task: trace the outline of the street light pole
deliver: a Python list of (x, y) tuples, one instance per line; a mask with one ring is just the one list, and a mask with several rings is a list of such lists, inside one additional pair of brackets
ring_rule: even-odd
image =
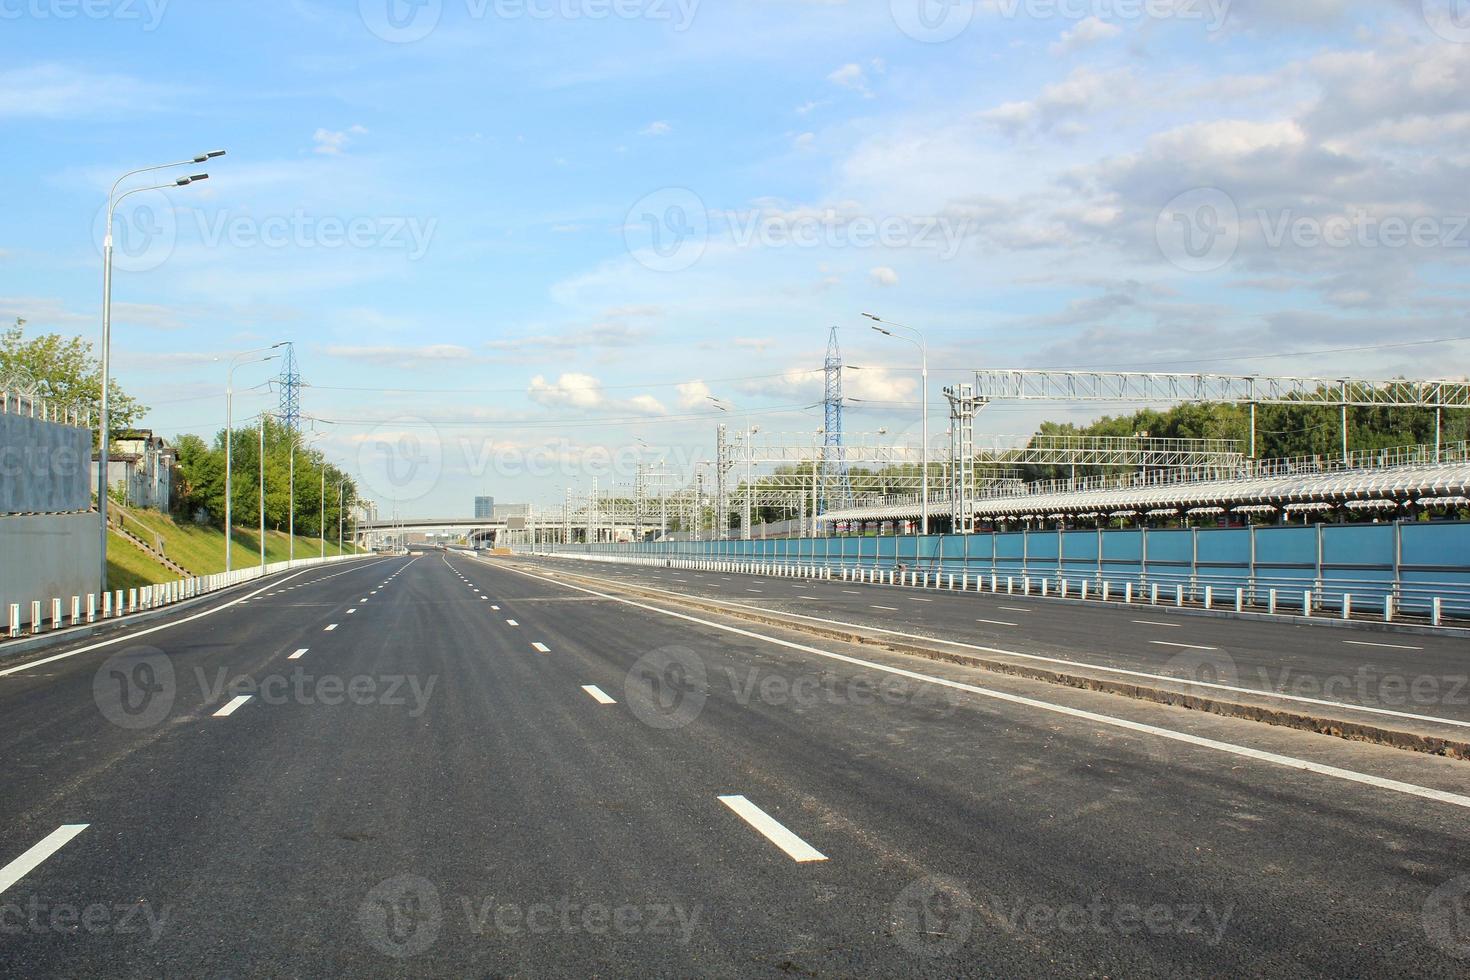
[(930, 529), (929, 510), (929, 421), (927, 343), (922, 332), (914, 328), (886, 321), (872, 314), (864, 312), (863, 316), (879, 324), (913, 333), (915, 338), (899, 336), (882, 326), (872, 326), (874, 330), (887, 336), (913, 343), (921, 353), (922, 408), (923, 416), (921, 458), (922, 469), (921, 482), (921, 533), (927, 535)]
[(142, 168), (127, 172), (115, 180), (109, 191), (103, 251), (104, 265), (98, 439), (99, 587), (99, 593), (106, 593), (108, 572), (107, 558), (108, 542), (107, 502), (110, 431), (110, 407), (109, 402), (113, 251), (113, 226), (116, 209), (128, 196), (147, 191), (186, 186), (208, 178), (208, 173), (181, 178), (171, 183), (132, 189), (120, 195), (116, 192), (124, 180), (135, 175), (199, 163), (224, 155), (225, 151), (210, 151), (187, 160)]
[(265, 429), (266, 413), (260, 413), (259, 437), (259, 543), (260, 563), (263, 573), (266, 563), (266, 552), (265, 535), (266, 531), (265, 510)]
[(242, 359), (253, 355), (284, 346), (285, 342), (271, 346), (243, 352), (233, 355), (227, 374), (226, 409), (226, 458), (224, 526), (225, 534), (225, 570), (227, 574), (232, 568), (232, 450), (233, 446), (232, 425), (233, 374), (236, 369), (244, 364), (263, 363), (274, 359), (274, 354), (251, 361)]

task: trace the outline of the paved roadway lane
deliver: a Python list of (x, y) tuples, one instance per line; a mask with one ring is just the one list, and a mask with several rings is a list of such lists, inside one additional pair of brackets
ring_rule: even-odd
[(602, 563), (567, 559), (537, 559), (543, 564), (582, 574), (599, 575), (742, 604), (971, 643), (997, 649), (1192, 679), (1216, 679), (1237, 686), (1449, 719), (1470, 730), (1470, 631), (1433, 635), (1195, 615), (1162, 605), (1125, 607), (990, 593), (952, 593), (939, 590)]
[[(1457, 975), (1470, 940), (1444, 898), (1470, 869), (1470, 768), (1451, 762), (825, 643), (816, 646), (859, 663), (796, 648), (810, 640), (671, 616), (478, 561), (432, 555), (370, 564), (144, 637), (174, 669), (174, 696), (165, 717), (136, 730), (105, 718), (92, 681), (117, 645), (0, 678), (0, 745), (19, 778), (5, 785), (0, 870), (63, 825), (88, 824), (2, 893), (1, 974), (33, 976), (286, 975), (721, 975)], [(1366, 784), (1322, 771), (1325, 766), (1397, 779), (1455, 797)], [(1250, 750), (1303, 759), (1315, 772), (1218, 748), (1251, 740)], [(220, 670), (254, 695), (223, 718), (215, 714), (235, 696), (215, 682)], [(1143, 727), (1189, 734), (1190, 744)]]

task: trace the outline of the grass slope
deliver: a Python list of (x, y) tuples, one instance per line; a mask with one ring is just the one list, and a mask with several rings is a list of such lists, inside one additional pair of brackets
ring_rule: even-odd
[[(145, 509), (130, 509), (125, 525), (129, 531), (151, 545), (156, 535), (162, 538), (164, 554), (196, 575), (223, 571), (225, 538), (221, 528), (176, 522), (167, 515)], [(175, 575), (124, 539), (112, 534), (109, 546), (109, 576), (115, 566), (120, 576), (116, 588), (171, 581)], [(231, 555), (233, 567), (242, 568), (259, 564), (259, 531), (236, 528)], [(266, 561), (271, 562), (286, 560), (290, 554), (290, 538), (283, 532), (268, 530), (266, 536)], [(317, 557), (322, 554), (320, 540), (297, 535), (295, 557), (299, 559)], [(327, 541), (326, 556), (339, 554), (335, 541)], [(344, 550), (349, 554), (361, 551), (349, 544)]]

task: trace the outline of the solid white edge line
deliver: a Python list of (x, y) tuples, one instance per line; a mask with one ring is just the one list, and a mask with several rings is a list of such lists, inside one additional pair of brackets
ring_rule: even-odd
[(84, 830), (88, 828), (89, 824), (66, 824), (59, 827), (5, 866), (0, 868), (0, 893), (4, 892)]
[[(0, 670), (0, 678), (123, 642), (130, 642), (137, 638), (200, 619), (244, 602), (281, 583), (273, 583), (245, 596), (184, 618), (114, 638), (48, 657)], [(345, 570), (339, 573), (313, 580), (312, 584), (355, 571), (392, 559), (385, 558), (367, 565)], [(286, 581), (304, 574), (314, 569), (304, 569), (289, 574)]]
[[(1458, 806), (1470, 809), (1470, 797), (1291, 757), (1088, 711), (873, 662), (664, 609), (564, 582), (554, 582), (567, 588), (651, 612), (833, 660), (958, 690), (1009, 703), (1030, 707), (1109, 726), (1151, 735), (1224, 753)], [(532, 578), (546, 580), (541, 576), (506, 567), (510, 571)]]
[(583, 685), (581, 689), (600, 704), (605, 705), (616, 704), (616, 701), (605, 693), (597, 685)]
[(1153, 621), (1131, 620), (1133, 624), (1170, 628), (1182, 628), (1183, 624), (1169, 623)]
[(1011, 622), (985, 619), (977, 619), (976, 622), (986, 624), (1013, 627), (1019, 627), (1020, 624)]
[(1153, 645), (1160, 645), (1170, 647), (1186, 649), (1194, 649), (1206, 651), (1218, 651), (1217, 647), (1196, 644), (1172, 642), (1168, 641), (1150, 640), (1149, 643)]
[[(1138, 678), (1301, 703), (1319, 705), (1345, 710), (1432, 723), (1461, 728), (1470, 728), (1470, 721), (1394, 710), (1344, 702), (1172, 676), (1005, 649), (901, 631), (869, 624), (856, 624), (845, 621), (747, 605), (729, 600), (718, 600), (640, 586), (673, 597), (700, 599), (722, 603), (731, 607), (764, 613), (776, 613), (812, 622), (873, 631), (907, 639), (929, 641), (963, 649)], [(506, 569), (533, 578), (539, 577), (514, 569)]]
[(229, 702), (214, 713), (213, 717), (227, 717), (234, 713), (237, 709), (252, 699), (252, 695), (241, 695), (234, 698)]
[(795, 861), (800, 863), (824, 861), (828, 858), (742, 795), (724, 795), (718, 797), (719, 801), (731, 810)]
[(1345, 644), (1371, 647), (1395, 649), (1414, 651), (1422, 651), (1424, 647), (1398, 644), (1381, 643), (1368, 641), (1344, 640)]

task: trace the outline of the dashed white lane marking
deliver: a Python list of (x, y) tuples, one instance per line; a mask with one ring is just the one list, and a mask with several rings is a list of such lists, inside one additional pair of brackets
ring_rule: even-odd
[(859, 591), (853, 590), (841, 590), (844, 594), (855, 595), (859, 595), (863, 594)]
[(494, 611), (500, 611), (501, 607), (497, 605), (492, 604), (491, 608), (493, 612)]
[(878, 609), (888, 611), (898, 611), (897, 607), (891, 607), (880, 605), (871, 605), (870, 608)]
[(8, 864), (0, 869), (0, 893), (4, 892), (84, 830), (88, 828), (89, 824), (67, 824), (59, 827)]
[(1152, 640), (1148, 642), (1154, 645), (1161, 645), (1171, 647), (1187, 649), (1194, 649), (1208, 651), (1214, 651), (1219, 649), (1215, 647), (1196, 644), (1182, 643), (1177, 643), (1166, 641)]
[(539, 652), (545, 654), (550, 653), (549, 647), (543, 643), (537, 642), (533, 642), (532, 646)]
[(323, 629), (328, 632), (336, 630), (338, 625), (334, 623), (335, 624), (329, 624)]
[(1363, 641), (1345, 640), (1344, 643), (1354, 645), (1394, 649), (1421, 651), (1425, 648), (1411, 645), (1383, 643), (1367, 641)]
[(795, 861), (804, 862), (826, 861), (827, 857), (741, 795), (718, 796), (720, 801)]
[(507, 619), (506, 621), (507, 625), (514, 627), (518, 627), (520, 625), (516, 620), (512, 619)]
[(227, 717), (234, 713), (237, 709), (252, 699), (252, 695), (241, 695), (234, 698), (220, 709), (214, 713), (214, 717)]
[[(843, 663), (922, 681), (1008, 703), (1131, 731), (1239, 757), (1470, 809), (1470, 797), (1396, 780), (1388, 779), (1277, 753), (1260, 750), (1122, 718), (1001, 691), (853, 657), (651, 605), (609, 593), (561, 582), (554, 582), (566, 588), (662, 616), (688, 622)], [(1028, 655), (945, 640), (951, 645), (1021, 656)], [(1408, 716), (1443, 723), (1467, 723), (1427, 716)], [(544, 578), (511, 568), (517, 574), (544, 582)], [(1361, 709), (1386, 714), (1406, 715), (1381, 709)], [(1197, 686), (1226, 688), (1204, 682), (1193, 682)], [(1240, 687), (1244, 693), (1261, 693)], [(883, 632), (904, 635), (890, 629)], [(1119, 673), (1139, 673), (1112, 669)]]
[(1153, 621), (1135, 620), (1130, 621), (1136, 624), (1168, 628), (1182, 628), (1182, 624)]
[(921, 602), (931, 602), (934, 600), (926, 598), (909, 597), (910, 601)]
[(346, 611), (348, 615), (354, 614), (358, 610), (355, 608), (350, 608)]
[[(206, 610), (149, 628), (127, 633), (122, 636), (81, 647), (34, 661), (17, 665), (0, 671), (0, 678), (21, 673), (37, 667), (125, 642), (131, 642), (140, 637), (165, 630), (209, 616), (240, 604), (248, 604), (250, 599), (263, 593), (273, 586), (267, 586), (231, 602), (225, 602)], [(367, 566), (356, 566), (337, 573), (313, 580), (312, 584), (354, 572), (381, 562), (372, 562)], [(290, 574), (290, 579), (308, 572), (304, 570)]]
[(296, 660), (300, 659), (308, 652), (308, 648), (302, 648), (297, 650), (288, 656), (288, 659), (292, 660)]
[(760, 593), (763, 591), (759, 589), (747, 588), (746, 591), (753, 593)]
[(583, 685), (582, 689), (600, 704), (605, 705), (615, 704), (617, 702), (595, 685)]
[(1012, 627), (1019, 627), (1018, 623), (1004, 621), (985, 619), (977, 619), (976, 622), (985, 624)]
[(1008, 611), (1024, 613), (1029, 613), (1033, 611), (1025, 607), (1003, 606), (998, 606), (997, 608)]

